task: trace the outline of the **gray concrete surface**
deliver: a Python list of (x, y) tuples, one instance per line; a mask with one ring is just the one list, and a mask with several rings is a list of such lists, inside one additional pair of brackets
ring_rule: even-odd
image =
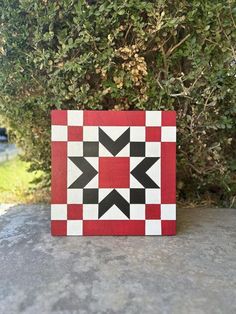
[(112, 313), (156, 313), (225, 313), (236, 313), (236, 209), (178, 209), (178, 236), (172, 237), (51, 237), (49, 230), (49, 206), (42, 205), (28, 206), (21, 205), (2, 210), (0, 218), (0, 313)]

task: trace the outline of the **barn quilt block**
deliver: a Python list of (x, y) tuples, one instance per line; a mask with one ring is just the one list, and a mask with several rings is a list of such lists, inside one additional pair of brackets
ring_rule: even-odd
[(52, 184), (51, 189), (52, 198), (51, 211), (51, 229), (52, 235), (59, 236), (74, 235), (78, 236), (101, 235), (174, 235), (176, 231), (176, 203), (175, 182), (176, 164), (175, 160), (176, 152), (176, 116), (174, 111), (104, 111), (52, 110), (51, 121)]

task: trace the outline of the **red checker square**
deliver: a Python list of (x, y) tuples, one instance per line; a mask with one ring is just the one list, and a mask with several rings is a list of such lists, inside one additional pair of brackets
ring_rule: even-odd
[(83, 139), (83, 127), (81, 126), (68, 126), (68, 141), (82, 141)]
[(130, 184), (130, 162), (129, 157), (100, 157), (99, 160), (99, 187), (102, 188), (129, 188)]
[(66, 236), (67, 234), (67, 221), (65, 220), (52, 220), (51, 223), (51, 234), (54, 236)]
[(51, 112), (51, 117), (52, 125), (67, 125), (67, 111), (65, 110), (54, 110), (52, 111)]
[(146, 219), (159, 219), (161, 218), (160, 211), (160, 204), (147, 204), (146, 207)]
[(162, 114), (162, 126), (176, 126), (176, 112), (174, 111), (163, 111)]
[(161, 127), (146, 127), (146, 141), (149, 142), (157, 142), (155, 141), (160, 142), (161, 140)]
[(175, 235), (176, 233), (176, 221), (174, 220), (162, 220), (161, 223), (162, 231), (162, 235)]
[(72, 220), (82, 220), (83, 217), (82, 212), (82, 204), (69, 204), (67, 207), (67, 219)]

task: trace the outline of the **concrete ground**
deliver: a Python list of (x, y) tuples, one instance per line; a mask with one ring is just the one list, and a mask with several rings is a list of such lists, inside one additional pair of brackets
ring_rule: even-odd
[(161, 313), (208, 313), (236, 313), (236, 209), (178, 209), (178, 235), (173, 237), (51, 237), (49, 227), (49, 206), (42, 205), (28, 206), (11, 206), (0, 217), (0, 313), (90, 313), (122, 313), (138, 314)]

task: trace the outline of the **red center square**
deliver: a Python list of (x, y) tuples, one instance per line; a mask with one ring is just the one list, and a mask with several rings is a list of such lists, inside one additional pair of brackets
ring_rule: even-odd
[(129, 188), (130, 186), (130, 164), (129, 157), (100, 157), (99, 160), (99, 187), (102, 188)]

